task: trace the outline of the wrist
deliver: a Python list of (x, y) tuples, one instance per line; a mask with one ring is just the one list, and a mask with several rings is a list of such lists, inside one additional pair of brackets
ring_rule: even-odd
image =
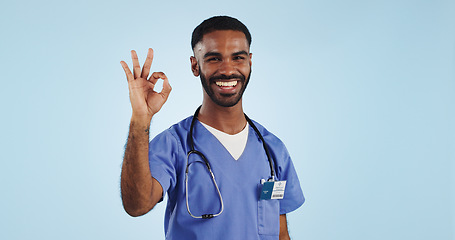
[(137, 115), (133, 114), (130, 121), (131, 126), (135, 126), (133, 127), (138, 128), (148, 131), (152, 117), (153, 116), (149, 116)]

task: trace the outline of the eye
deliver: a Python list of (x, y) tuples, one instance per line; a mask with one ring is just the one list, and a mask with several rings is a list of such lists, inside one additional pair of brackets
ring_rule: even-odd
[(234, 56), (234, 58), (233, 59), (237, 61), (240, 61), (245, 59), (245, 57), (243, 56)]
[(215, 62), (220, 61), (220, 58), (216, 57), (213, 57), (209, 58), (205, 61), (211, 62)]

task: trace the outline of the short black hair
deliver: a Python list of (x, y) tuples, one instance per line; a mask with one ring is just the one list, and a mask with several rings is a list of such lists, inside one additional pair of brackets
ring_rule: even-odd
[(200, 42), (205, 34), (210, 33), (217, 30), (230, 30), (239, 31), (244, 33), (247, 40), (249, 47), (251, 44), (251, 35), (247, 27), (241, 22), (237, 19), (229, 16), (215, 16), (205, 20), (195, 28), (192, 34), (192, 38), (191, 43), (192, 49), (194, 49), (195, 45)]

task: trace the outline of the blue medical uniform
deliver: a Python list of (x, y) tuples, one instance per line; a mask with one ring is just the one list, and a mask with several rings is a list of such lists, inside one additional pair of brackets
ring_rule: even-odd
[[(150, 143), (149, 159), (151, 174), (162, 186), (164, 194), (168, 194), (167, 208), (165, 214), (165, 229), (166, 239), (183, 239), (187, 240), (196, 239), (249, 239), (279, 239), (279, 215), (293, 211), (303, 204), (304, 198), (297, 175), (290, 157), (283, 143), (258, 123), (254, 123), (262, 135), (270, 150), (275, 166), (276, 175), (278, 179), (287, 181), (283, 200), (259, 200), (261, 185), (260, 180), (270, 178), (270, 169), (268, 160), (261, 141), (250, 125), (247, 143), (244, 151), (239, 159), (235, 160), (219, 141), (197, 120), (193, 130), (194, 148), (204, 154), (209, 161), (224, 202), (224, 210), (222, 214), (210, 219), (196, 219), (190, 216), (187, 210), (185, 195), (185, 172), (187, 160), (187, 154), (190, 149), (188, 138), (192, 117), (189, 117), (156, 136)], [(218, 194), (203, 160), (194, 153), (189, 159), (188, 196), (189, 207), (193, 215), (214, 214), (219, 212), (221, 206)]]

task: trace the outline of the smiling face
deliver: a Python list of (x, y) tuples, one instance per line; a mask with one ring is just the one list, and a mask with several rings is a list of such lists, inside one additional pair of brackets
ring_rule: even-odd
[(205, 34), (200, 42), (195, 45), (194, 50), (194, 57), (191, 57), (191, 65), (194, 76), (200, 76), (202, 84), (204, 88), (204, 102), (209, 100), (218, 105), (224, 107), (231, 107), (236, 105), (241, 99), (250, 78), (252, 61), (251, 60), (252, 55), (249, 51), (249, 45), (243, 32), (230, 30), (219, 30)]

